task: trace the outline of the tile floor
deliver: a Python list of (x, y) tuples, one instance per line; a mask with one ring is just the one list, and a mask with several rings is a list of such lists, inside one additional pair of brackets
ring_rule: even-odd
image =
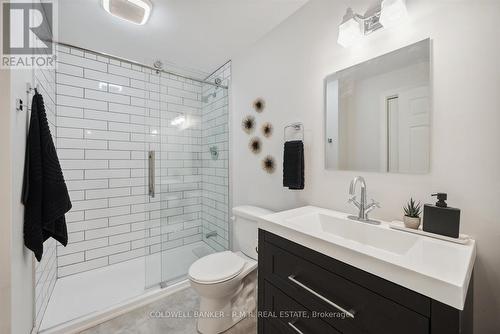
[[(199, 299), (195, 291), (190, 287), (169, 296), (161, 300), (150, 304), (125, 314), (80, 333), (81, 334), (134, 334), (138, 333), (145, 334), (193, 334), (197, 333), (196, 326), (196, 319), (192, 318), (155, 318), (150, 316), (151, 312), (159, 311), (164, 314), (176, 312), (179, 314), (187, 313), (198, 309), (199, 305)], [(256, 318), (251, 317), (243, 320), (226, 332), (226, 334), (253, 334), (257, 333)]]

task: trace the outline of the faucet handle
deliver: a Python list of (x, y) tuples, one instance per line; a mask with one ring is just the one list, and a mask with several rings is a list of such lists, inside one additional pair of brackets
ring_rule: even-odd
[(353, 197), (352, 195), (352, 197), (348, 199), (348, 203), (352, 203), (353, 204), (358, 208), (360, 207), (360, 203), (357, 201), (356, 196), (355, 194)]
[(364, 214), (366, 215), (376, 208), (380, 208), (381, 207), (379, 202), (374, 201), (376, 200), (371, 199), (371, 203), (366, 206)]

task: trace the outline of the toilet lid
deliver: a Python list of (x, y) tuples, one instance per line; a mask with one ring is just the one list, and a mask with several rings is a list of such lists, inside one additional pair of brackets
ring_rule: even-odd
[(230, 251), (224, 251), (205, 256), (199, 259), (192, 264), (189, 270), (189, 277), (196, 281), (203, 283), (213, 283), (231, 279), (240, 273), (243, 269), (245, 263), (244, 259)]

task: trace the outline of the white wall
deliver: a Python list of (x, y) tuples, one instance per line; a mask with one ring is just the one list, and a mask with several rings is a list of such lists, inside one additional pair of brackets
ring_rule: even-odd
[[(500, 27), (497, 23), (500, 3), (493, 1), (438, 1), (434, 0), (408, 1), (410, 20), (405, 26), (378, 32), (369, 36), (358, 47), (345, 49), (336, 44), (338, 25), (347, 7), (351, 6), (358, 12), (366, 11), (365, 1), (348, 1), (312, 0), (250, 49), (233, 58), (233, 66), (234, 204), (255, 204), (274, 209), (285, 209), (306, 203), (354, 213), (354, 208), (346, 203), (348, 185), (353, 176), (360, 174), (367, 178), (369, 196), (381, 201), (383, 207), (374, 212), (373, 216), (388, 220), (402, 217), (401, 206), (410, 196), (431, 203), (430, 192), (441, 191), (449, 193), (449, 204), (462, 209), (461, 231), (470, 234), (478, 241), (478, 256), (475, 268), (475, 333), (490, 333), (500, 327), (500, 269), (498, 257), (500, 253), (500, 225), (498, 221), (496, 205), (500, 195), (499, 113), (500, 107), (500, 46), (498, 42)], [(324, 169), (323, 79), (327, 75), (343, 68), (383, 54), (428, 37), (432, 38), (433, 96), (431, 171), (428, 175), (412, 176), (408, 175), (328, 171)], [(304, 191), (292, 193), (282, 187), (282, 129), (285, 124), (299, 120), (305, 123), (306, 135), (306, 179)], [(241, 119), (251, 111), (251, 103), (259, 95), (267, 100), (267, 108), (257, 119), (271, 121), (276, 129), (271, 142), (265, 141), (262, 156), (256, 157), (247, 150), (248, 137), (240, 128)], [(266, 152), (276, 155), (278, 169), (274, 175), (267, 175), (259, 166), (260, 159)]]
[(11, 173), (10, 154), (11, 150), (10, 125), (10, 120), (11, 116), (10, 111), (10, 70), (1, 69), (0, 72), (0, 115), (4, 121), (0, 123), (0, 189), (4, 189), (0, 194), (0, 269), (0, 302), (0, 332), (3, 333), (10, 333), (11, 327), (11, 311), (10, 307), (11, 299), (11, 200), (10, 194), (11, 184)]
[(11, 225), (11, 259), (12, 263), (11, 282), (11, 291), (12, 333), (26, 334), (30, 332), (33, 326), (33, 257), (32, 252), (24, 246), (23, 230), (24, 222), (24, 207), (21, 202), (26, 139), (27, 135), (27, 111), (17, 112), (14, 106), (16, 98), (22, 98), (24, 102), (28, 102), (26, 91), (26, 83), (33, 83), (33, 70), (26, 70), (16, 69), (11, 71), (11, 103), (10, 114), (11, 150), (10, 154), (11, 168)]
[(2, 191), (0, 198), (0, 245), (0, 265), (2, 269), (0, 273), (0, 333), (29, 334), (33, 326), (33, 260), (31, 252), (24, 247), (23, 232), (23, 206), (21, 202), (21, 195), (24, 161), (24, 153), (27, 133), (26, 124), (26, 111), (21, 112), (15, 111), (15, 99), (20, 98), (27, 102), (26, 83), (32, 81), (32, 71), (26, 70), (0, 70), (1, 91), (2, 95), (1, 115), (2, 119), (0, 131), (1, 135), (0, 166), (0, 184)]

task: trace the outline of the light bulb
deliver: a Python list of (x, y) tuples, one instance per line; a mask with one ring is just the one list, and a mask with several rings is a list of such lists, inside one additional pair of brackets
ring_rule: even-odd
[(346, 48), (352, 45), (361, 40), (363, 34), (361, 30), (360, 24), (353, 16), (351, 18), (343, 22), (339, 27), (339, 31), (337, 43)]
[(379, 21), (385, 28), (389, 28), (398, 25), (402, 21), (408, 17), (408, 14), (406, 6), (406, 0), (383, 0), (381, 6), (381, 13)]

